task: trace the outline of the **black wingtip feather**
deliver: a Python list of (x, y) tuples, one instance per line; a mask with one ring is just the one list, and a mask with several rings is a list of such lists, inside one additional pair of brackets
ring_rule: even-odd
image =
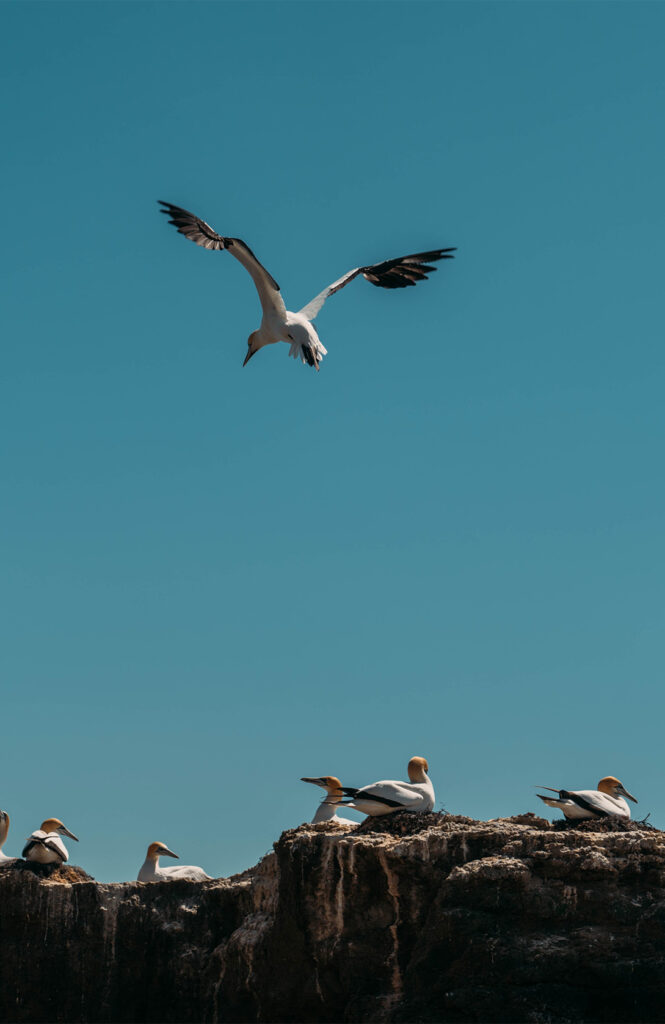
[(433, 272), (438, 268), (428, 265), (434, 261), (453, 258), (454, 246), (449, 248), (410, 254), (373, 265), (361, 268), (360, 271), (366, 279), (376, 286), (392, 289), (411, 286), (422, 280), (426, 280), (429, 274)]

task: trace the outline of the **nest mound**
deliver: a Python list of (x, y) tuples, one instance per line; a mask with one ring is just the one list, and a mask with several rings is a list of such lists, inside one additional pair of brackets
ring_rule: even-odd
[(602, 833), (633, 832), (661, 832), (656, 827), (644, 821), (636, 821), (620, 817), (612, 816), (604, 818), (588, 819), (577, 820), (559, 819), (552, 823), (552, 829), (558, 831), (573, 831)]
[(444, 811), (438, 812), (418, 812), (398, 811), (393, 813), (367, 818), (353, 830), (355, 834), (385, 834), (395, 836), (406, 836), (415, 835), (433, 829), (440, 831), (447, 831), (461, 825), (476, 826), (521, 825), (542, 831), (574, 831), (604, 833), (631, 832), (661, 832), (656, 827), (645, 822), (616, 817), (571, 821), (564, 818), (552, 823), (532, 812), (528, 812), (508, 817), (484, 821), (457, 814), (450, 814)]
[(459, 815), (452, 815), (445, 812), (419, 812), (397, 811), (392, 813), (367, 818), (355, 829), (356, 834), (376, 833), (403, 836), (415, 835), (433, 828), (439, 829), (443, 826), (455, 824), (475, 824), (474, 819)]
[(67, 864), (49, 864), (45, 865), (18, 859), (13, 864), (14, 871), (27, 872), (43, 879), (47, 879), (52, 882), (66, 884), (81, 882), (94, 881), (94, 878), (78, 866)]

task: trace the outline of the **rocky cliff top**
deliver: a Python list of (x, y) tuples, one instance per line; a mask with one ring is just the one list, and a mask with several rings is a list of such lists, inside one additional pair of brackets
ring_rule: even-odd
[(611, 821), (561, 825), (530, 815), (484, 822), (458, 816), (397, 814), (352, 827), (329, 823), (304, 825), (284, 833), (272, 853), (243, 875), (201, 883), (185, 882), (96, 884), (66, 865), (44, 878), (19, 864), (0, 867), (0, 981), (0, 1016), (10, 1021), (657, 1021), (665, 1015), (665, 834), (640, 823)]

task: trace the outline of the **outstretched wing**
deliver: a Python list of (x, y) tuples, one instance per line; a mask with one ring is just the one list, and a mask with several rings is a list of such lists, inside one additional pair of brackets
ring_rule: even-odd
[(245, 268), (251, 276), (256, 286), (264, 313), (272, 312), (284, 317), (286, 312), (278, 284), (259, 261), (246, 243), (240, 239), (221, 236), (207, 223), (189, 211), (164, 201), (158, 201), (163, 208), (161, 212), (169, 216), (169, 223), (173, 224), (180, 233), (200, 246), (209, 250), (228, 250)]
[(373, 265), (353, 269), (325, 289), (298, 312), (310, 321), (314, 320), (327, 298), (334, 294), (360, 275), (376, 286), (393, 289), (415, 285), (418, 281), (426, 279), (429, 273), (434, 272), (437, 268), (428, 264), (444, 259), (454, 258), (452, 254), (456, 251), (455, 246), (401, 257)]
[(181, 234), (197, 244), (209, 250), (222, 250), (226, 248), (226, 241), (224, 237), (217, 234), (211, 226), (192, 213), (172, 204), (159, 200), (159, 204), (164, 208), (160, 211), (170, 217), (169, 223), (173, 224)]

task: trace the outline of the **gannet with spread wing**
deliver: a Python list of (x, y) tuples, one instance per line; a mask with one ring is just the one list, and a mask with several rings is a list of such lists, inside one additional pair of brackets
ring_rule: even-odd
[(159, 201), (171, 224), (188, 239), (209, 250), (228, 250), (249, 272), (257, 289), (263, 312), (261, 327), (248, 338), (248, 349), (243, 366), (264, 346), (283, 341), (290, 345), (289, 355), (318, 370), (322, 357), (327, 354), (312, 323), (327, 299), (360, 275), (378, 287), (393, 289), (415, 285), (437, 269), (430, 263), (453, 257), (454, 247), (423, 252), (387, 260), (373, 265), (358, 267), (348, 272), (325, 289), (296, 314), (286, 309), (278, 284), (243, 240), (217, 234), (211, 226), (193, 214), (171, 203)]

